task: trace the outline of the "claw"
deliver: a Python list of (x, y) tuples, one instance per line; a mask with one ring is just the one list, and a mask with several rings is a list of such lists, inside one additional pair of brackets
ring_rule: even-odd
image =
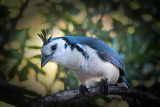
[(108, 92), (108, 81), (106, 79), (106, 82), (102, 85), (101, 90), (101, 91), (103, 94), (107, 94)]
[(89, 92), (85, 85), (80, 85), (79, 90), (81, 94), (87, 96), (87, 95)]

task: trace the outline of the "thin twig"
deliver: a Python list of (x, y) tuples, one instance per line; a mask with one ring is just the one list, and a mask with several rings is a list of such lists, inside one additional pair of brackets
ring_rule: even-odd
[(102, 21), (102, 19), (105, 13), (106, 5), (106, 1), (104, 0), (102, 0), (102, 7), (103, 5), (100, 18), (97, 22), (95, 27), (92, 33), (93, 36), (96, 32)]

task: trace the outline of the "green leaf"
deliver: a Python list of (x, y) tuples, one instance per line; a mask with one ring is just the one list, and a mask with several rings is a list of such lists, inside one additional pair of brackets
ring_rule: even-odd
[(19, 79), (20, 81), (24, 81), (27, 80), (27, 76), (29, 72), (28, 73), (29, 67), (30, 66), (25, 66), (19, 74)]
[(22, 54), (19, 53), (17, 49), (11, 49), (9, 50), (3, 50), (2, 53), (6, 58), (18, 59), (22, 59)]
[(37, 75), (38, 73), (45, 74), (45, 72), (41, 69), (38, 68), (37, 65), (29, 61), (27, 61), (30, 67), (31, 67), (36, 71)]
[(41, 58), (43, 56), (39, 55), (36, 55), (32, 57), (30, 58)]
[(9, 77), (12, 79), (14, 77), (18, 70), (17, 67), (18, 69), (18, 62), (9, 72)]
[(39, 46), (28, 46), (28, 48), (35, 49), (41, 49), (41, 47)]

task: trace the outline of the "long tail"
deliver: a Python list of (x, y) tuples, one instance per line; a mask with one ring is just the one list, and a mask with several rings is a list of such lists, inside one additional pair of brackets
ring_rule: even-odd
[[(130, 106), (131, 107), (143, 107), (143, 105), (140, 101), (140, 100), (134, 98), (123, 96), (122, 97), (124, 101), (125, 99)], [(120, 78), (122, 82), (118, 84), (120, 85), (117, 86), (122, 87), (131, 88), (132, 90), (132, 87), (125, 78), (124, 76), (120, 76)]]
[(121, 79), (127, 84), (128, 88), (131, 88), (132, 90), (132, 87), (124, 77), (125, 76), (121, 76)]

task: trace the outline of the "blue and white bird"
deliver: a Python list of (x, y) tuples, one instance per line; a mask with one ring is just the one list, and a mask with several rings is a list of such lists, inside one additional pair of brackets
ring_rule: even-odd
[(110, 47), (103, 41), (96, 38), (90, 37), (75, 37), (71, 36), (57, 37), (53, 38), (51, 37), (47, 38), (47, 31), (43, 29), (41, 34), (38, 34), (39, 36), (42, 40), (43, 41), (43, 45), (41, 49), (42, 58), (41, 63), (41, 68), (45, 66), (49, 61), (58, 63), (59, 64), (73, 71), (75, 75), (78, 79), (80, 84), (80, 93), (84, 95), (89, 92), (88, 91), (87, 87), (89, 86), (88, 84), (92, 81), (98, 81), (102, 79), (106, 81), (103, 85), (101, 89), (101, 91), (105, 94), (107, 93), (108, 89), (108, 83), (110, 84), (114, 84), (121, 87), (131, 87), (124, 77), (125, 75), (125, 67), (119, 55)]

